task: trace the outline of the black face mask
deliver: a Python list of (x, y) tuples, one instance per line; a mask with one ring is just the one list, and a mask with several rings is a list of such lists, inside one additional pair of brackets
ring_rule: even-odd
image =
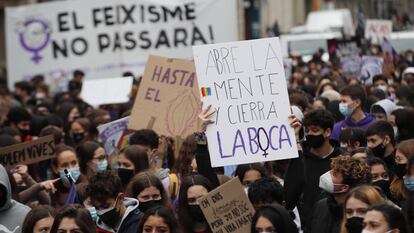
[(357, 217), (354, 217), (347, 219), (347, 222), (345, 226), (348, 232), (349, 233), (361, 233), (363, 229), (363, 218)]
[(161, 206), (163, 205), (162, 199), (160, 200), (152, 200), (144, 202), (139, 202), (138, 210), (139, 209), (141, 211), (145, 213), (148, 209), (150, 209), (154, 207)]
[(385, 153), (386, 146), (384, 145), (382, 144), (384, 143), (380, 143), (379, 145), (373, 148), (371, 148), (371, 149), (373, 153), (376, 157), (383, 158)]
[(200, 222), (206, 222), (206, 220), (202, 211), (199, 205), (189, 205), (189, 211), (191, 216), (195, 221)]
[(120, 168), (118, 168), (118, 176), (119, 176), (124, 187), (126, 187), (134, 175), (134, 170), (130, 169)]
[(121, 216), (120, 211), (116, 209), (116, 205), (115, 203), (115, 207), (105, 210), (107, 212), (101, 213), (97, 213), (98, 216), (101, 221), (112, 228), (115, 228), (116, 225), (119, 221)]
[(306, 145), (308, 145), (313, 148), (320, 148), (323, 144), (325, 141), (325, 139), (323, 135), (321, 134), (319, 135), (307, 135), (306, 138)]
[(381, 189), (386, 196), (389, 197), (391, 196), (390, 187), (390, 181), (388, 180), (379, 180), (377, 181), (376, 181), (372, 183), (373, 185), (378, 187), (381, 188)]
[(26, 137), (30, 135), (30, 131), (29, 130), (19, 129), (19, 134), (20, 132), (21, 138), (24, 142), (26, 138)]
[(79, 144), (85, 137), (85, 133), (72, 133), (72, 138), (75, 144)]
[(405, 176), (407, 172), (407, 164), (396, 164), (393, 169), (395, 174), (401, 179), (403, 179), (403, 176)]

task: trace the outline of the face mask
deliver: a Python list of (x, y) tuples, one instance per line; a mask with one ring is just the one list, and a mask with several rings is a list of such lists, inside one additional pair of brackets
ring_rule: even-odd
[(342, 115), (346, 117), (350, 117), (352, 114), (354, 110), (353, 108), (347, 107), (349, 106), (345, 103), (340, 103), (339, 106), (339, 110)]
[(409, 177), (405, 176), (403, 178), (404, 182), (404, 186), (405, 186), (407, 190), (412, 191), (414, 191), (414, 176)]
[(97, 214), (100, 220), (110, 227), (114, 229), (116, 225), (119, 221), (120, 217), (120, 211), (119, 211), (115, 208), (117, 204), (118, 198), (115, 203), (115, 206), (104, 210), (98, 211), (97, 210)]
[(379, 145), (373, 148), (371, 148), (371, 149), (373, 153), (376, 157), (383, 158), (385, 153), (385, 149), (386, 149), (385, 145), (382, 144), (384, 143), (380, 143)]
[(325, 140), (324, 136), (321, 134), (319, 135), (307, 135), (306, 138), (306, 144), (313, 148), (320, 148), (323, 144)]
[[(81, 173), (80, 172), (79, 167), (74, 168), (68, 169), (68, 173), (69, 171), (71, 178), (72, 176), (72, 180), (76, 183)], [(59, 174), (61, 180), (65, 187), (70, 187), (71, 185), (70, 181), (69, 180), (64, 171), (60, 171)]]
[(388, 180), (379, 180), (377, 181), (376, 181), (372, 183), (373, 185), (378, 187), (381, 188), (381, 189), (386, 196), (389, 197), (391, 196), (390, 187), (390, 181)]
[(138, 209), (143, 212), (145, 213), (147, 210), (157, 206), (162, 206), (163, 204), (162, 200), (149, 200), (151, 201), (141, 202), (143, 201), (139, 202), (139, 204)]
[(28, 135), (29, 137), (30, 131), (29, 130), (19, 129), (19, 130), (22, 140), (25, 140)]
[(348, 219), (345, 226), (348, 232), (349, 233), (361, 233), (361, 232), (363, 228), (363, 218), (359, 217), (353, 217)]
[(189, 205), (189, 211), (192, 218), (198, 222), (206, 222), (206, 220), (202, 211), (199, 205)]
[(378, 86), (377, 87), (377, 88), (385, 92), (386, 93), (387, 93), (387, 89), (388, 89), (387, 85), (380, 85)]
[(394, 172), (400, 179), (404, 179), (403, 178), (407, 172), (407, 164), (395, 164), (394, 168)]
[(87, 208), (87, 209), (90, 214), (93, 221), (94, 222), (96, 222), (97, 218), (97, 212), (95, 208), (96, 207), (91, 207)]
[(100, 171), (104, 171), (106, 170), (108, 166), (108, 161), (106, 160), (101, 161), (103, 162), (98, 162), (98, 165), (97, 163), (96, 168), (98, 172)]
[(85, 137), (85, 133), (72, 133), (72, 138), (75, 144), (79, 144)]
[(127, 185), (134, 175), (134, 170), (130, 169), (120, 168), (118, 168), (118, 176), (120, 177), (121, 181), (125, 188)]
[(41, 92), (37, 92), (35, 95), (35, 98), (38, 99), (44, 99), (46, 97), (45, 93)]
[(321, 176), (320, 177), (319, 183), (319, 187), (325, 191), (331, 194), (339, 194), (342, 192), (335, 192), (335, 186), (342, 186), (342, 184), (334, 184), (329, 170), (328, 172), (327, 172)]
[[(375, 232), (367, 230), (362, 230), (362, 232), (360, 233), (375, 233)], [(388, 231), (384, 233), (392, 233), (392, 230)]]

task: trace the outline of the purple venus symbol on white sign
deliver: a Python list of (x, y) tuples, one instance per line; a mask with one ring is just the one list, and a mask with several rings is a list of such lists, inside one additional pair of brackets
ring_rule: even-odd
[(30, 59), (36, 64), (38, 64), (42, 58), (40, 51), (44, 49), (47, 45), (50, 40), (51, 34), (51, 30), (47, 21), (39, 19), (30, 19), (25, 21), (19, 31), (19, 40), (22, 47), (27, 51), (33, 53), (33, 57)]

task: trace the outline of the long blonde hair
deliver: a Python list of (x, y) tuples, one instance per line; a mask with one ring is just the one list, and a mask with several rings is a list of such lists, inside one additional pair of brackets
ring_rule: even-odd
[(346, 205), (349, 199), (352, 198), (356, 199), (362, 202), (368, 204), (366, 205), (371, 206), (375, 204), (380, 204), (385, 202), (385, 199), (381, 193), (382, 193), (379, 189), (379, 188), (373, 186), (367, 185), (361, 185), (351, 190), (348, 194), (345, 200), (344, 205), (344, 211), (343, 218), (341, 226), (341, 230), (340, 233), (348, 233), (348, 232), (345, 226), (347, 221), (345, 209), (346, 209)]

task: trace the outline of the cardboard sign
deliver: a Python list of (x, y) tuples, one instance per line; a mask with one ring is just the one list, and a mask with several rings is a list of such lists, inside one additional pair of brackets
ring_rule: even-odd
[(362, 64), (360, 78), (363, 84), (366, 85), (370, 85), (372, 84), (372, 80), (375, 75), (382, 74), (383, 70), (384, 59), (380, 57), (372, 56), (363, 56), (362, 59)]
[(264, 39), (200, 46), (193, 47), (199, 87), (201, 92), (204, 106), (212, 105), (212, 109), (216, 111), (212, 119), (215, 123), (208, 126), (206, 133), (208, 141), (211, 163), (213, 167), (285, 159), (298, 157), (297, 147), (294, 130), (290, 125), (289, 117), (291, 113), (283, 64), (280, 47), (279, 38), (268, 38)]
[(365, 30), (365, 38), (371, 40), (371, 43), (376, 44), (381, 44), (385, 38), (389, 40), (392, 32), (392, 21), (390, 20), (375, 20), (371, 19), (366, 21)]
[(55, 146), (53, 134), (48, 136), (42, 137), (36, 140), (31, 141), (5, 147), (0, 148), (0, 163), (6, 167), (11, 168), (16, 165), (23, 164), (30, 164), (53, 158), (55, 155)]
[(206, 196), (200, 199), (199, 203), (204, 215), (206, 218), (213, 233), (251, 233), (251, 222), (254, 215), (255, 211), (246, 194), (243, 190), (243, 188), (238, 178), (236, 177), (212, 191)]
[(87, 78), (117, 77), (125, 71), (129, 71), (142, 75), (149, 54), (185, 59), (190, 59), (192, 55), (191, 46), (219, 42), (233, 41), (239, 39), (238, 5), (236, 0), (219, 1), (215, 0), (177, 0), (171, 1), (149, 0), (73, 0), (69, 1), (49, 1), (45, 3), (24, 5), (13, 7), (7, 7), (5, 11), (5, 27), (8, 82), (10, 90), (14, 88), (14, 83), (18, 81), (29, 80), (36, 74), (44, 75), (47, 83), (61, 84), (62, 80), (71, 80), (74, 70), (82, 70)]
[(331, 39), (328, 40), (328, 50), (330, 58), (335, 56), (339, 58), (347, 56), (353, 56), (358, 55), (360, 51), (359, 48), (358, 42), (356, 38), (355, 38), (347, 40)]
[(185, 60), (164, 58), (150, 55), (133, 108), (128, 128), (137, 130), (144, 128), (151, 128), (161, 135), (186, 137), (188, 135), (197, 131), (199, 122), (198, 117), (200, 109), (200, 102), (197, 87), (197, 80), (193, 62)]
[(125, 103), (129, 101), (129, 95), (131, 91), (133, 81), (133, 77), (118, 77), (116, 78), (107, 78), (103, 79), (87, 80), (83, 81), (81, 93), (81, 98), (87, 103), (91, 105), (96, 107), (100, 105), (109, 104), (116, 104)]
[(127, 134), (128, 128), (128, 122), (130, 117), (128, 116), (108, 123), (97, 127), (99, 133), (99, 137), (101, 142), (104, 146), (105, 151), (107, 155), (112, 156), (118, 154), (119, 151), (122, 150), (125, 145), (121, 142), (123, 137)]

